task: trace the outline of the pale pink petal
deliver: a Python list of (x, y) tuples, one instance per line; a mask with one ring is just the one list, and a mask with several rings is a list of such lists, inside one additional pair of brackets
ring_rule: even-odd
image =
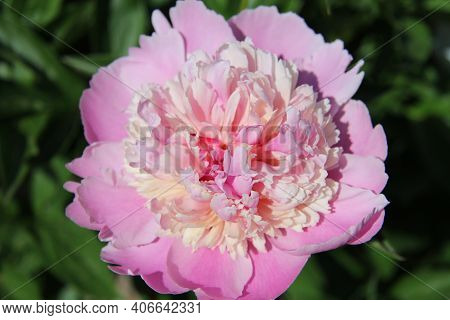
[(342, 183), (337, 198), (332, 204), (332, 213), (323, 215), (318, 225), (308, 228), (302, 232), (287, 230), (285, 235), (274, 239), (273, 243), (282, 250), (286, 250), (297, 255), (305, 255), (334, 249), (345, 244), (354, 238), (364, 227), (370, 220), (372, 216), (383, 209), (389, 203), (383, 195), (377, 195), (370, 191), (348, 186)]
[(383, 224), (384, 220), (385, 212), (383, 209), (382, 211), (378, 212), (371, 217), (371, 218), (363, 227), (348, 243), (354, 245), (361, 244), (371, 240), (373, 236), (377, 234)]
[(90, 88), (84, 91), (80, 101), (80, 107), (86, 138), (89, 143), (97, 141), (118, 141), (127, 136), (126, 125), (128, 117), (124, 111), (130, 104), (133, 94), (140, 92), (142, 86), (151, 83), (163, 83), (179, 71), (185, 59), (185, 54), (183, 40), (178, 32), (170, 30), (163, 34), (155, 34), (151, 37), (141, 35), (140, 42), (141, 48), (131, 48), (129, 56), (117, 60), (107, 67), (100, 69), (93, 77), (90, 82)]
[(227, 252), (221, 253), (218, 248), (215, 249), (201, 248), (194, 251), (191, 247), (186, 247), (179, 240), (173, 244), (168, 256), (168, 269), (171, 276), (180, 286), (192, 289), (202, 289), (207, 295), (217, 299), (233, 299), (241, 296), (245, 285), (251, 277), (252, 271), (252, 264), (250, 258), (247, 257), (237, 256), (234, 260)]
[(85, 228), (93, 230), (100, 230), (101, 225), (94, 222), (86, 212), (82, 205), (80, 204), (78, 196), (75, 190), (81, 185), (78, 183), (69, 181), (64, 184), (64, 188), (68, 191), (74, 193), (75, 195), (73, 202), (67, 206), (66, 211), (66, 216), (74, 222), (79, 225)]
[(148, 286), (159, 293), (164, 294), (180, 294), (189, 291), (189, 289), (184, 288), (178, 285), (170, 276), (167, 272), (158, 272), (151, 274), (147, 275), (143, 275), (142, 278)]
[(385, 165), (381, 160), (372, 156), (362, 156), (351, 154), (343, 154), (339, 161), (339, 167), (329, 172), (329, 177), (335, 180), (348, 185), (370, 190), (376, 193), (380, 193), (386, 185), (389, 176), (385, 172)]
[(161, 237), (163, 238), (158, 238), (153, 242), (146, 245), (123, 248), (118, 248), (110, 243), (102, 249), (101, 254), (102, 260), (108, 263), (113, 267), (115, 271), (121, 274), (140, 275), (151, 274), (157, 272), (165, 272), (167, 256), (169, 250), (173, 242), (173, 238), (167, 237)]
[(305, 59), (295, 59), (296, 63), (300, 70), (299, 77), (299, 83), (311, 85), (320, 94), (319, 98), (330, 98), (332, 105), (332, 115), (338, 110), (338, 107), (348, 101), (355, 93), (359, 87), (365, 73), (358, 71), (362, 65), (362, 61), (356, 64), (353, 68), (346, 72), (348, 66), (352, 60), (351, 55), (344, 49), (342, 41), (337, 40), (331, 43), (328, 43), (322, 46), (309, 57)]
[(73, 173), (80, 177), (85, 178), (91, 176), (100, 177), (104, 177), (106, 171), (110, 171), (121, 172), (123, 167), (124, 150), (121, 142), (101, 142), (89, 145), (83, 152), (82, 156), (66, 164), (66, 167)]
[(194, 291), (196, 296), (198, 300), (213, 300), (215, 299), (209, 296), (201, 289), (197, 289), (195, 290)]
[(139, 195), (135, 189), (131, 187), (118, 185), (113, 185), (94, 177), (90, 177), (83, 180), (80, 187), (77, 190), (80, 202), (92, 219), (97, 223), (104, 223), (113, 234), (113, 242), (116, 247), (123, 247), (147, 244), (151, 242), (157, 237), (156, 233), (159, 227), (154, 216), (146, 206), (148, 200)]
[(334, 119), (337, 126), (340, 131), (340, 141), (338, 145), (343, 147), (345, 153), (351, 153), (363, 156), (373, 156), (385, 161), (387, 154), (387, 141), (382, 127), (378, 124), (374, 129), (372, 124), (368, 109), (363, 102), (356, 100), (351, 100), (343, 106), (335, 116)]
[(149, 244), (141, 246), (122, 248), (118, 248), (110, 244), (103, 248), (101, 254), (102, 260), (111, 264), (110, 269), (117, 273), (124, 275), (141, 275), (144, 280), (152, 289), (160, 293), (169, 293), (176, 294), (188, 291), (188, 290), (177, 285), (170, 277), (167, 272), (167, 254), (173, 242), (172, 238), (165, 237), (159, 238)]
[(377, 124), (372, 131), (369, 137), (365, 146), (361, 151), (361, 155), (372, 155), (377, 157), (385, 161), (387, 157), (388, 146), (387, 148), (387, 141), (385, 133), (383, 127), (379, 124)]
[(254, 300), (271, 299), (275, 299), (288, 289), (300, 272), (306, 263), (309, 257), (308, 255), (303, 256), (293, 255), (283, 251), (272, 245), (267, 252), (256, 252), (256, 250), (249, 250), (253, 265), (253, 274), (245, 288), (244, 293), (239, 299), (250, 299)]
[(239, 40), (244, 40), (247, 36), (251, 39), (255, 46), (288, 59), (292, 59), (297, 58), (301, 59), (307, 57), (324, 43), (322, 36), (316, 33), (308, 27), (302, 18), (290, 12), (281, 14), (278, 11), (276, 7), (264, 7), (262, 6), (255, 9), (248, 9), (231, 18), (229, 22), (232, 27), (236, 37)]
[(152, 24), (156, 33), (161, 34), (163, 34), (167, 32), (171, 29), (171, 25), (167, 19), (160, 10), (154, 10), (152, 13), (151, 18)]
[(235, 40), (231, 29), (222, 16), (206, 8), (202, 1), (190, 0), (186, 1), (177, 1), (176, 6), (170, 9), (170, 17), (174, 28), (182, 34), (186, 42), (186, 46), (187, 52), (192, 52), (198, 50), (203, 50), (211, 54), (215, 52), (218, 48), (226, 42)]

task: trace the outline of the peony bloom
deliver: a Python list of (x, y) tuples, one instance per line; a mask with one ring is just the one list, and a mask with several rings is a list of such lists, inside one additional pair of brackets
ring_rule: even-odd
[(200, 299), (273, 299), (283, 293), (295, 279), (312, 254), (348, 244), (359, 244), (370, 240), (382, 226), (387, 200), (381, 193), (387, 181), (383, 162), (387, 155), (386, 137), (381, 126), (373, 126), (367, 109), (363, 102), (351, 99), (363, 79), (362, 61), (347, 69), (352, 59), (340, 40), (329, 43), (309, 28), (301, 18), (292, 13), (280, 14), (274, 6), (244, 11), (227, 21), (221, 16), (209, 10), (199, 1), (180, 1), (170, 11), (170, 22), (158, 11), (153, 12), (152, 21), (155, 31), (152, 36), (140, 36), (140, 48), (131, 48), (128, 55), (99, 70), (82, 96), (80, 106), (88, 146), (82, 156), (67, 165), (70, 171), (82, 178), (81, 182), (67, 182), (65, 188), (76, 196), (67, 209), (67, 216), (80, 226), (99, 231), (99, 238), (107, 243), (100, 255), (113, 271), (126, 275), (138, 275), (157, 292), (177, 294), (193, 290)]

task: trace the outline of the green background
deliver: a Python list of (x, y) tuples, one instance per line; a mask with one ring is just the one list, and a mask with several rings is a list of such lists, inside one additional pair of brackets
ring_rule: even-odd
[[(99, 65), (105, 65), (127, 52), (127, 48), (137, 44), (138, 34), (151, 33), (150, 12), (157, 7), (166, 13), (174, 2), (163, 0), (64, 1), (60, 0), (7, 0), (9, 4), (72, 47), (67, 46), (0, 3), (0, 295), (13, 299), (46, 299), (172, 298), (152, 292), (139, 278), (115, 276), (98, 257), (102, 245), (96, 238), (78, 252), (47, 270), (60, 259), (94, 236), (93, 232), (82, 229), (65, 218), (64, 209), (72, 197), (62, 189), (63, 182), (71, 178), (63, 164), (80, 155), (85, 145), (78, 107), (78, 99), (97, 67), (78, 54), (77, 50)], [(403, 269), (450, 297), (449, 181), (450, 148), (450, 3), (422, 22), (414, 23), (447, 1), (437, 0), (415, 1), (411, 0), (281, 1), (242, 1), (210, 0), (206, 4), (227, 17), (246, 7), (254, 7), (261, 4), (276, 4), (281, 11), (297, 11), (316, 32), (322, 33), (327, 40), (342, 39), (355, 59), (365, 58), (365, 78), (356, 96), (368, 105), (375, 123), (382, 123), (388, 136), (389, 152), (386, 166), (390, 179), (384, 193), (390, 201), (383, 229), (369, 245), (351, 246), (313, 256), (295, 283), (281, 298), (286, 299), (413, 299), (443, 298)], [(410, 29), (390, 42), (385, 42), (414, 24)], [(192, 293), (176, 298), (193, 298)], [(40, 273), (34, 281), (26, 282)]]

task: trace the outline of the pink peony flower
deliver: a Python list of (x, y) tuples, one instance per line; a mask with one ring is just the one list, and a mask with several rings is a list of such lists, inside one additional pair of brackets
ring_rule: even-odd
[(363, 102), (351, 99), (362, 81), (361, 62), (347, 70), (352, 59), (340, 40), (328, 43), (310, 29), (301, 18), (291, 13), (280, 14), (275, 7), (262, 7), (252, 10), (245, 10), (227, 22), (219, 15), (209, 10), (199, 1), (180, 1), (170, 11), (171, 24), (159, 11), (153, 12), (152, 21), (155, 31), (152, 36), (140, 36), (140, 48), (131, 48), (128, 55), (99, 70), (82, 96), (80, 106), (88, 146), (82, 156), (67, 165), (70, 171), (82, 178), (81, 183), (69, 182), (64, 187), (75, 194), (75, 199), (67, 208), (67, 216), (80, 226), (99, 231), (99, 238), (108, 243), (100, 255), (113, 271), (126, 275), (138, 275), (157, 292), (179, 294), (193, 289), (199, 298), (218, 299), (273, 299), (283, 293), (295, 279), (312, 254), (348, 244), (359, 244), (370, 240), (382, 226), (387, 200), (381, 193), (387, 181), (383, 162), (387, 155), (386, 137), (380, 125), (373, 127), (368, 111)]

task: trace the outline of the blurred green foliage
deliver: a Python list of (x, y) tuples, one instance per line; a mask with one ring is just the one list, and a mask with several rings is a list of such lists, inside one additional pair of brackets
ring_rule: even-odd
[[(100, 244), (93, 233), (78, 227), (64, 217), (64, 208), (70, 201), (70, 196), (61, 186), (70, 176), (63, 164), (80, 155), (85, 145), (77, 104), (82, 91), (99, 65), (105, 65), (127, 52), (127, 48), (136, 44), (140, 33), (151, 33), (150, 11), (159, 7), (165, 14), (174, 3), (166, 0), (97, 0), (75, 1), (51, 0), (7, 0), (9, 4), (29, 19), (20, 16), (4, 4), (0, 4), (0, 294), (16, 299), (41, 298), (57, 299), (98, 298), (170, 298), (151, 291), (139, 280), (113, 275), (99, 259)], [(282, 297), (288, 299), (366, 299), (443, 298), (428, 286), (432, 286), (450, 297), (450, 243), (448, 227), (450, 220), (446, 203), (449, 198), (450, 160), (450, 4), (445, 6), (422, 22), (418, 20), (447, 1), (435, 0), (416, 1), (412, 0), (331, 0), (309, 1), (285, 0), (206, 0), (208, 6), (228, 17), (247, 7), (262, 5), (276, 5), (281, 11), (297, 11), (316, 32), (322, 33), (328, 41), (341, 38), (356, 59), (364, 58), (366, 77), (356, 97), (368, 103), (374, 122), (382, 122), (388, 137), (390, 151), (386, 165), (390, 180), (385, 192), (390, 201), (383, 230), (368, 246), (347, 247), (313, 256), (295, 283)], [(81, 246), (80, 250), (58, 263), (61, 259)], [(193, 298), (191, 293), (181, 298)], [(26, 282), (38, 274), (35, 280)]]

